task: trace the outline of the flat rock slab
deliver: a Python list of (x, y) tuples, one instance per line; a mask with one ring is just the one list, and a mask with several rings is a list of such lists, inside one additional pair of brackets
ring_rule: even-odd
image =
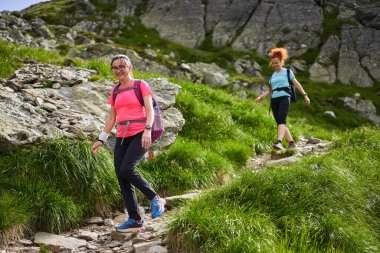
[(112, 230), (111, 235), (112, 240), (121, 241), (127, 241), (131, 240), (131, 239), (136, 237), (140, 232), (140, 230), (134, 230), (136, 231), (128, 232), (113, 231)]
[(55, 246), (66, 249), (72, 249), (70, 250), (76, 249), (80, 247), (88, 245), (86, 244), (88, 243), (84, 240), (79, 239), (71, 237), (67, 237), (60, 235), (53, 234), (42, 232), (38, 232), (34, 237), (34, 243), (37, 244), (43, 244), (48, 245)]

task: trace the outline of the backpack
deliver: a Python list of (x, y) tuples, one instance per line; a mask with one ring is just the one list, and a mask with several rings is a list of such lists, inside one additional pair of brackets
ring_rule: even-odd
[[(277, 88), (271, 91), (284, 91), (290, 95), (290, 100), (291, 102), (295, 102), (297, 98), (296, 94), (295, 89), (290, 79), (290, 68), (288, 65), (286, 68), (287, 73), (287, 77), (289, 85), (290, 86), (286, 87)], [(269, 84), (271, 85), (271, 83), (269, 80)]]
[[(152, 142), (153, 142), (162, 136), (164, 132), (164, 126), (163, 121), (159, 107), (158, 103), (157, 102), (153, 97), (152, 99), (154, 116), (154, 120), (151, 129), (151, 136)], [(144, 106), (144, 103), (142, 95), (140, 86), (141, 84), (141, 80), (137, 80), (134, 86), (120, 89), (120, 82), (115, 88), (113, 94), (113, 100), (115, 103), (117, 95), (117, 94), (123, 91), (134, 89), (135, 94), (137, 97), (141, 105)], [(132, 120), (131, 123), (134, 122), (144, 122), (146, 121), (138, 120)]]

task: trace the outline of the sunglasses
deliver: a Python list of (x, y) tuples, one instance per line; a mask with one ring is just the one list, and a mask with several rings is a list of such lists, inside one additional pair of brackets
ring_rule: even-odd
[(124, 70), (128, 67), (125, 65), (120, 65), (118, 66), (112, 66), (111, 70), (112, 68), (112, 72), (113, 70), (115, 72), (119, 70)]

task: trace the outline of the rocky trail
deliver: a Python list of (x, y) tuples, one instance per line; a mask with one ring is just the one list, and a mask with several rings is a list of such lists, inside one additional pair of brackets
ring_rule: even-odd
[(316, 138), (309, 136), (303, 136), (297, 143), (297, 150), (294, 152), (289, 152), (283, 151), (277, 152), (267, 153), (260, 155), (255, 156), (248, 160), (246, 165), (248, 168), (257, 169), (274, 165), (279, 165), (291, 163), (296, 162), (302, 157), (306, 155), (322, 155), (328, 153), (328, 148), (331, 143), (327, 141)]
[[(167, 230), (167, 225), (170, 221), (171, 213), (175, 211), (176, 204), (195, 197), (201, 193), (198, 190), (190, 193), (178, 196), (166, 197), (166, 211), (163, 216), (152, 220), (149, 213), (144, 214), (145, 225), (143, 228), (115, 231), (114, 226), (123, 222), (128, 218), (126, 214), (120, 213), (115, 213), (110, 217), (106, 219), (99, 217), (93, 217), (85, 221), (85, 225), (77, 229), (56, 235), (43, 232), (39, 232), (32, 236), (12, 243), (0, 249), (0, 253), (34, 253), (41, 252), (39, 245), (44, 243), (50, 252), (73, 253), (79, 252), (92, 253), (164, 253), (171, 252), (166, 244), (165, 237)], [(247, 161), (247, 167), (256, 170), (273, 165), (286, 164), (296, 162), (303, 156), (308, 155), (322, 155), (328, 152), (329, 142), (316, 138), (305, 136), (300, 139), (297, 144), (297, 152), (273, 152), (253, 157)], [(143, 210), (150, 210), (146, 206)]]

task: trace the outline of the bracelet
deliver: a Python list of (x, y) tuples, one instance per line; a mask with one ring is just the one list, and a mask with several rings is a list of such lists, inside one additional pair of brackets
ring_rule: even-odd
[(303, 95), (304, 97), (307, 96), (307, 93), (304, 93)]
[(99, 139), (96, 141), (100, 141), (103, 145), (104, 143), (104, 141)]
[(106, 133), (107, 132), (102, 131), (98, 138), (98, 141), (101, 141), (104, 145), (104, 141), (105, 143), (108, 137), (110, 135)]

